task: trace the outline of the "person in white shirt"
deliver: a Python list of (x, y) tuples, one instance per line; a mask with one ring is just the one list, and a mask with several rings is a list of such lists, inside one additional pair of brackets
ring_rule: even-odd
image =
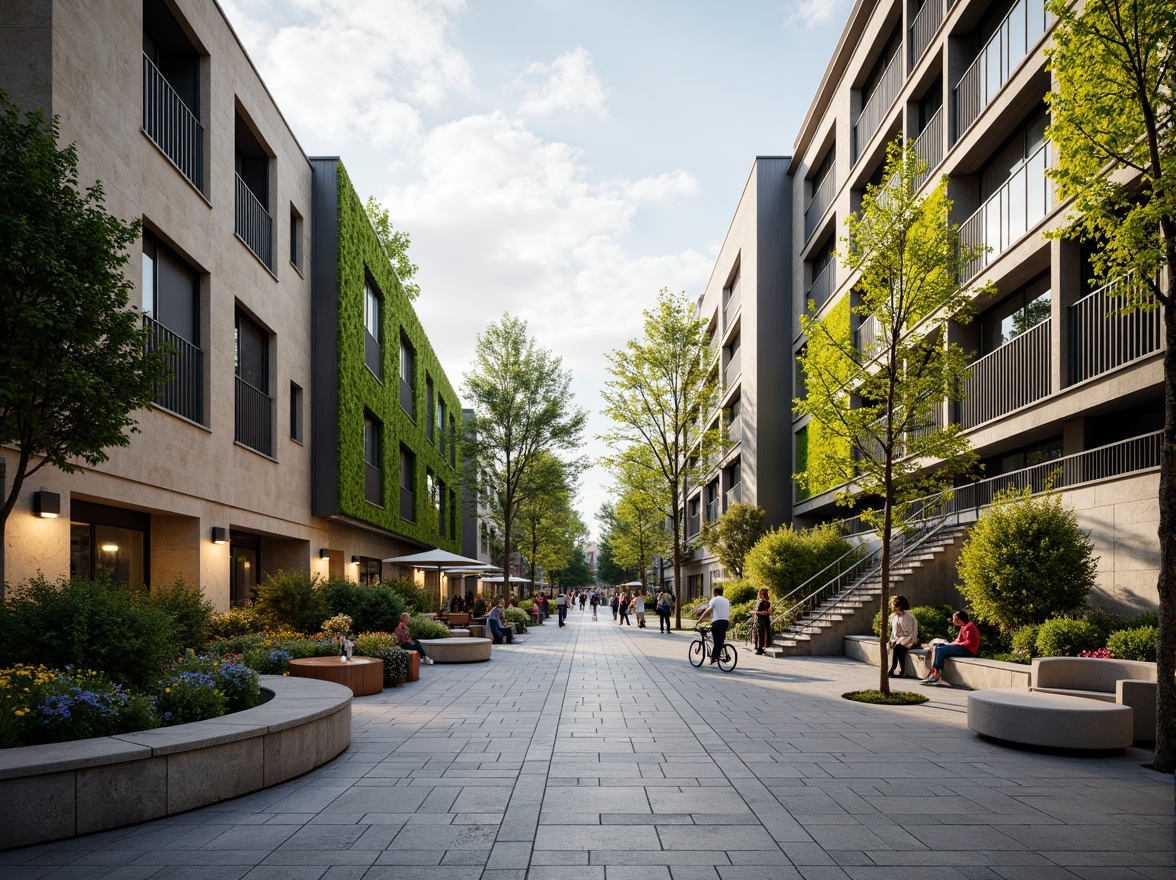
[(556, 600), (558, 620), (558, 624), (561, 628), (565, 626), (565, 622), (567, 607), (567, 598), (565, 593), (562, 589), (556, 596)]
[(698, 618), (698, 624), (702, 624), (709, 615), (712, 621), (711, 631), (714, 644), (711, 660), (711, 664), (717, 664), (722, 648), (725, 642), (725, 635), (730, 623), (730, 603), (723, 595), (723, 586), (716, 586), (713, 590), (713, 597)]

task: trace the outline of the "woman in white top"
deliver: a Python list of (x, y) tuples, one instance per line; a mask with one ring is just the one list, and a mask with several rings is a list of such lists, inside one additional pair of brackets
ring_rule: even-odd
[(636, 617), (638, 628), (645, 628), (645, 599), (643, 590), (638, 590), (634, 595), (632, 602), (632, 609)]
[(892, 662), (888, 675), (892, 677), (903, 677), (906, 653), (910, 648), (918, 646), (918, 624), (916, 618), (910, 612), (910, 605), (905, 596), (898, 595), (892, 601), (892, 614), (889, 619), (890, 636), (887, 642), (892, 652)]

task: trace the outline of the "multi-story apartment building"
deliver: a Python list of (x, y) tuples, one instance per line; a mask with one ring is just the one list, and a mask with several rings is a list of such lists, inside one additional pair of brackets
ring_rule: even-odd
[[(127, 268), (137, 287), (131, 305), (141, 311), (154, 345), (167, 345), (173, 374), (154, 407), (135, 415), (141, 432), (102, 465), (71, 476), (46, 468), (32, 478), (7, 524), (6, 578), (16, 583), (41, 571), (51, 577), (109, 569), (122, 583), (151, 585), (182, 577), (201, 584), (217, 607), (245, 601), (263, 573), (292, 568), (366, 581), (390, 575), (380, 560), (430, 545), (457, 551), (460, 541), (456, 415), (460, 406), (338, 159), (308, 159), (217, 5), (189, 0), (78, 4), (58, 1), (14, 6), (0, 29), (0, 87), (22, 108), (59, 116), (62, 141), (77, 143), (81, 183), (103, 182), (107, 210), (125, 220), (142, 219), (143, 237)], [(59, 517), (37, 516), (54, 505)]]
[[(729, 443), (715, 461), (705, 481), (687, 492), (685, 518), (687, 539), (696, 544), (703, 524), (720, 518), (734, 501), (763, 506), (772, 526), (791, 521), (791, 396), (793, 365), (788, 348), (793, 279), (786, 260), (792, 237), (793, 200), (789, 157), (756, 157), (707, 285), (696, 305), (695, 315), (706, 319), (714, 347), (721, 388), (719, 407), (709, 416), (708, 429), (723, 421)], [(682, 568), (683, 596), (696, 597), (708, 592), (723, 570), (711, 550), (700, 545)]]
[[(964, 401), (942, 406), (942, 420), (960, 423), (985, 464), (985, 483), (959, 492), (960, 503), (986, 503), (1000, 478), (1022, 470), (1021, 481), (1041, 490), (1049, 473), (1094, 540), (1099, 556), (1099, 603), (1127, 610), (1154, 607), (1157, 566), (1159, 431), (1162, 425), (1162, 324), (1159, 312), (1119, 315), (1114, 294), (1131, 282), (1126, 278), (1101, 291), (1091, 288), (1090, 251), (1073, 242), (1044, 238), (1043, 233), (1063, 227), (1070, 206), (1058, 203), (1046, 174), (1055, 151), (1044, 137), (1050, 79), (1044, 54), (1053, 24), (1041, 0), (861, 0), (855, 6), (798, 135), (791, 165), (794, 224), (791, 235), (793, 355), (804, 346), (798, 318), (811, 302), (822, 320), (849, 321), (859, 341), (873, 332), (871, 319), (850, 313), (856, 278), (834, 258), (846, 215), (858, 208), (866, 185), (880, 183), (887, 142), (904, 134), (931, 168), (923, 185), (927, 191), (945, 174), (962, 242), (986, 249), (968, 268), (968, 282), (992, 281), (997, 292), (974, 303), (979, 318), (966, 325), (949, 325), (948, 335), (973, 355)], [(841, 517), (830, 492), (791, 498), (795, 520), (806, 523)], [(804, 418), (793, 422), (796, 471), (803, 470), (811, 433)]]

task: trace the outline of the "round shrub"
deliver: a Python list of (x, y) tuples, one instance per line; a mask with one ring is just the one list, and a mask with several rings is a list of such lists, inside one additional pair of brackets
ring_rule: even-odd
[(356, 655), (383, 660), (383, 681), (386, 686), (397, 686), (407, 679), (411, 668), (411, 659), (408, 652), (398, 647), (393, 635), (386, 632), (370, 632), (359, 635), (356, 639)]
[(756, 588), (767, 587), (774, 602), (781, 598), (849, 552), (852, 548), (833, 525), (825, 525), (799, 531), (790, 524), (765, 534), (746, 555), (744, 566), (746, 577)]
[(1041, 627), (1037, 624), (1027, 624), (1018, 629), (1012, 636), (1011, 645), (1013, 653), (1030, 658), (1037, 654), (1037, 639)]
[[(413, 581), (404, 578), (387, 581), (381, 585), (391, 590), (400, 597), (405, 606), (404, 610), (417, 614), (435, 611), (430, 594), (425, 588), (417, 586)], [(393, 628), (398, 624), (394, 623)]]
[(482, 597), (478, 597), (474, 600), (471, 613), (475, 617), (483, 617), (486, 615), (488, 608), (487, 602)]
[(1120, 628), (1125, 629), (1129, 628), (1152, 627), (1158, 628), (1158, 614), (1154, 612), (1144, 612), (1135, 617), (1125, 621)]
[(740, 580), (724, 585), (724, 595), (732, 605), (742, 604), (748, 602), (753, 602), (757, 600), (759, 591), (757, 587), (749, 581), (745, 580)]
[(1036, 642), (1037, 655), (1043, 657), (1059, 657), (1076, 656), (1081, 651), (1091, 651), (1101, 646), (1101, 635), (1097, 627), (1087, 621), (1064, 618), (1054, 618), (1041, 623)]
[(208, 627), (214, 610), (212, 603), (205, 599), (201, 588), (197, 585), (188, 585), (182, 577), (169, 584), (157, 585), (136, 594), (137, 601), (142, 606), (160, 611), (170, 619), (175, 644), (182, 650), (201, 648), (206, 639)]
[(413, 615), (408, 620), (409, 631), (414, 640), (446, 638), (450, 636), (448, 628), (443, 624), (430, 618), (419, 615)]
[(225, 695), (226, 703), (225, 712), (234, 712), (252, 708), (261, 704), (262, 698), (258, 674), (239, 659), (222, 657), (211, 654), (196, 655), (193, 651), (189, 650), (186, 655), (168, 667), (168, 671), (172, 673), (181, 671), (202, 672), (212, 677), (218, 690)]
[(326, 597), (318, 578), (307, 571), (279, 572), (269, 576), (258, 587), (254, 607), (258, 616), (267, 628), (285, 628), (301, 633), (318, 633), (322, 621), (331, 616)]
[(258, 647), (249, 650), (244, 654), (242, 660), (245, 665), (259, 674), (278, 675), (283, 675), (287, 673), (290, 660), (294, 658), (291, 653), (278, 647)]
[(1107, 647), (1114, 658), (1128, 660), (1155, 661), (1157, 654), (1158, 629), (1154, 626), (1145, 626), (1121, 630), (1112, 634), (1108, 639)]
[(206, 635), (209, 640), (224, 640), (252, 633), (259, 633), (264, 629), (264, 625), (252, 605), (234, 607), (225, 612), (212, 614), (206, 629)]
[(204, 720), (221, 716), (225, 713), (227, 702), (225, 695), (218, 689), (215, 678), (210, 673), (180, 670), (171, 672), (157, 683), (155, 694), (156, 710), (164, 726), (168, 726)]
[(527, 630), (527, 625), (531, 619), (529, 614), (520, 608), (514, 607), (504, 609), (504, 619), (513, 626), (516, 634), (524, 634)]
[(331, 611), (336, 614), (344, 614), (352, 618), (355, 632), (395, 630), (401, 614), (407, 609), (404, 599), (387, 583), (364, 585), (353, 583), (341, 578), (332, 578), (322, 585), (322, 589)]
[(1094, 583), (1097, 565), (1089, 537), (1079, 529), (1074, 511), (1063, 508), (1060, 495), (1033, 496), (1027, 491), (1002, 494), (972, 529), (956, 563), (962, 580), (960, 589), (977, 619), (997, 624), (1006, 632), (1030, 623), (1039, 623), (1081, 607)]

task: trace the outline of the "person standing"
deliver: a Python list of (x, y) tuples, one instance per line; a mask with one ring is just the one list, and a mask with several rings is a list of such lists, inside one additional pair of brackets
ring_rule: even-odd
[(592, 620), (597, 621), (597, 613), (600, 600), (599, 594), (595, 591), (593, 591), (590, 596), (589, 602), (591, 606), (592, 614)]
[(619, 623), (626, 625), (631, 625), (629, 617), (629, 612), (631, 605), (629, 594), (621, 593), (619, 600)]
[(619, 605), (619, 595), (614, 591), (610, 601), (610, 605), (614, 621), (616, 621), (618, 617)]
[(655, 607), (659, 617), (659, 632), (671, 633), (671, 625), (672, 595), (669, 590), (663, 587), (656, 597), (656, 603)]
[(636, 618), (638, 628), (646, 629), (645, 618), (645, 603), (644, 590), (641, 589), (636, 592), (632, 602), (632, 609)]
[(718, 663), (725, 640), (725, 636), (730, 624), (730, 603), (723, 595), (723, 586), (714, 586), (712, 598), (698, 618), (698, 625), (702, 624), (709, 616), (712, 621), (711, 631), (714, 645), (712, 656), (710, 661), (712, 665)]
[(768, 589), (761, 589), (755, 611), (756, 639), (756, 655), (763, 655), (771, 640), (771, 603)]
[(565, 621), (567, 606), (567, 599), (565, 591), (561, 590), (556, 596), (556, 601), (558, 620), (558, 626), (561, 628), (565, 626)]
[(888, 673), (889, 677), (904, 677), (905, 658), (909, 649), (918, 645), (918, 621), (910, 612), (910, 604), (905, 596), (899, 595), (892, 600), (892, 614), (889, 619), (890, 636), (888, 640), (888, 645), (892, 652), (892, 661)]

